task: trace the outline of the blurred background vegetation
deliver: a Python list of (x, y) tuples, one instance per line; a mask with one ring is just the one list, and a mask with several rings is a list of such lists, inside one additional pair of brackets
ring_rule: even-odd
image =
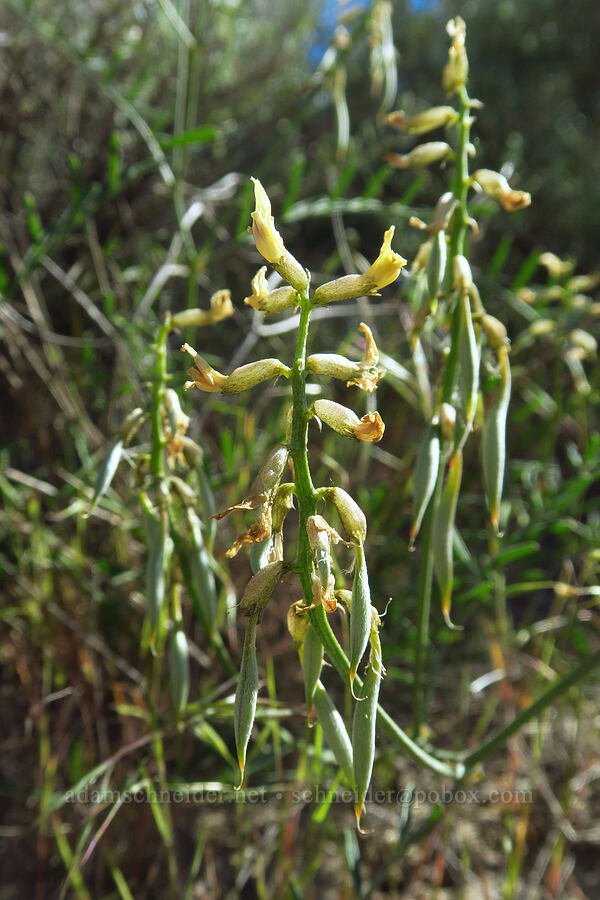
[[(386, 151), (410, 146), (382, 122), (392, 107), (415, 111), (444, 101), (439, 76), (447, 54), (446, 19), (459, 13), (467, 20), (471, 94), (485, 101), (474, 128), (478, 165), (501, 170), (534, 196), (532, 207), (511, 217), (491, 204), (473, 204), (481, 229), (471, 245), (472, 268), (489, 312), (506, 322), (513, 345), (514, 394), (509, 420), (506, 502), (507, 534), (498, 548), (488, 538), (475, 440), (459, 512), (454, 613), (464, 632), (450, 632), (434, 617), (427, 702), (432, 741), (451, 750), (476, 741), (597, 646), (598, 612), (600, 439), (598, 419), (600, 304), (597, 287), (600, 192), (600, 94), (596, 83), (600, 12), (593, 1), (393, 2), (394, 57), (379, 71), (366, 3), (339, 9), (346, 31), (334, 39), (320, 2), (256, 0), (142, 0), (138, 2), (7, 0), (0, 6), (0, 360), (3, 405), (0, 492), (2, 815), (0, 858), (4, 897), (170, 897), (167, 869), (185, 897), (296, 896), (600, 897), (598, 870), (597, 682), (583, 685), (486, 765), (477, 787), (532, 790), (533, 803), (454, 805), (433, 822), (426, 842), (408, 847), (405, 810), (398, 804), (372, 804), (373, 833), (358, 842), (347, 805), (290, 799), (297, 785), (330, 786), (336, 769), (304, 721), (301, 674), (285, 628), (285, 597), (264, 617), (261, 632), (264, 709), (252, 760), (251, 784), (265, 788), (269, 803), (171, 804), (168, 815), (152, 804), (60, 803), (57, 799), (99, 765), (103, 786), (233, 783), (231, 710), (219, 705), (235, 684), (216, 664), (212, 644), (185, 606), (186, 630), (192, 641), (192, 726), (176, 730), (167, 683), (141, 641), (146, 548), (133, 457), (127, 457), (94, 515), (83, 519), (99, 463), (129, 411), (149, 404), (156, 332), (167, 311), (206, 305), (215, 289), (230, 288), (236, 313), (222, 325), (188, 337), (223, 370), (261, 356), (291, 356), (290, 335), (242, 306), (259, 259), (246, 230), (253, 201), (249, 176), (258, 176), (268, 190), (287, 245), (319, 280), (376, 255), (385, 226), (396, 224), (395, 247), (411, 261), (421, 239), (407, 219), (426, 212), (445, 188), (444, 171), (394, 172), (382, 161)], [(319, 483), (339, 483), (357, 495), (369, 518), (368, 558), (378, 608), (391, 598), (383, 636), (387, 674), (381, 693), (393, 716), (409, 729), (417, 565), (407, 550), (411, 475), (424, 418), (407, 333), (413, 313), (401, 288), (387, 288), (382, 299), (318, 322), (311, 348), (352, 351), (360, 318), (370, 322), (391, 365), (376, 400), (388, 428), (380, 449), (348, 448), (324, 434), (310, 454)], [(284, 387), (230, 401), (195, 396), (184, 399), (219, 508), (239, 498), (269, 450), (283, 435)], [(382, 743), (373, 779), (382, 790), (440, 790), (441, 784)], [(241, 555), (227, 576), (239, 594), (251, 570)], [(230, 653), (239, 658), (231, 602), (223, 630)], [(185, 377), (181, 356), (173, 351), (168, 365), (178, 392)], [(545, 250), (571, 262), (560, 273), (538, 263)], [(343, 140), (345, 110), (335, 73), (343, 65), (350, 140)], [(226, 524), (216, 535), (217, 560), (233, 533)]]

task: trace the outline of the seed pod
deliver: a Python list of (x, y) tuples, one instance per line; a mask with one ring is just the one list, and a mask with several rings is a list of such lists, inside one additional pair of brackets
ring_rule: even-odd
[(208, 551), (204, 542), (200, 520), (192, 507), (186, 507), (186, 516), (189, 527), (190, 548), (189, 559), (190, 573), (196, 587), (196, 593), (197, 599), (201, 606), (211, 634), (212, 634), (216, 626), (217, 606), (217, 594), (214, 576)]
[(92, 512), (101, 496), (103, 495), (110, 485), (117, 470), (122, 454), (124, 443), (120, 438), (112, 447), (107, 455), (101, 462), (98, 469), (95, 483), (94, 492), (89, 509), (85, 515), (86, 519)]
[(258, 692), (258, 670), (256, 654), (256, 629), (258, 613), (254, 613), (249, 617), (244, 643), (239, 677), (236, 691), (234, 707), (234, 729), (237, 754), (240, 771), (240, 781), (236, 788), (238, 790), (243, 786), (246, 761), (246, 752), (255, 717)]
[(318, 682), (315, 689), (313, 702), (317, 719), (322, 729), (326, 740), (333, 753), (337, 763), (344, 773), (350, 784), (354, 786), (353, 754), (350, 739), (342, 717), (333, 703), (321, 682)]
[(480, 355), (472, 320), (470, 304), (467, 292), (459, 294), (458, 302), (460, 306), (459, 339), (459, 350), (460, 382), (464, 414), (469, 430), (473, 421), (476, 408), (479, 383), (479, 369)]
[(146, 599), (150, 623), (154, 634), (159, 620), (164, 601), (165, 591), (165, 569), (168, 556), (166, 518), (162, 511), (156, 512), (146, 495), (142, 493), (141, 497), (144, 515), (148, 548), (148, 553), (146, 571)]
[(355, 543), (363, 543), (366, 537), (367, 528), (367, 524), (365, 515), (353, 498), (344, 490), (338, 487), (328, 488), (323, 491), (323, 497), (333, 504), (336, 508), (345, 531), (348, 537)]
[(310, 718), (316, 686), (320, 676), (323, 663), (323, 645), (318, 635), (313, 627), (309, 625), (304, 641), (302, 653), (302, 664), (305, 688), (305, 692), (307, 715)]
[(262, 569), (271, 561), (270, 557), (273, 549), (273, 535), (266, 540), (256, 543), (252, 543), (250, 551), (250, 563), (253, 574), (257, 574)]
[(221, 389), (224, 394), (238, 393), (249, 389), (269, 379), (283, 374), (288, 375), (289, 369), (279, 359), (267, 358), (246, 364), (236, 369), (231, 373), (223, 384)]
[(278, 486), (286, 466), (289, 454), (288, 448), (281, 445), (278, 445), (270, 452), (258, 473), (251, 486), (249, 493), (253, 495), (261, 493), (268, 494), (275, 490)]
[(427, 276), (429, 299), (432, 303), (437, 297), (444, 279), (447, 255), (446, 236), (444, 231), (440, 230), (434, 234), (432, 241), (432, 246), (427, 265)]
[(500, 390), (497, 396), (484, 419), (482, 445), (483, 470), (492, 526), (498, 533), (499, 525), (499, 512), (503, 486), (505, 461), (506, 422), (511, 390), (511, 375), (508, 354), (506, 347), (500, 347), (498, 353), (501, 375)]
[(182, 630), (177, 630), (172, 636), (169, 651), (169, 670), (173, 702), (176, 714), (179, 719), (187, 704), (189, 693), (189, 651), (186, 636)]
[(416, 537), (419, 531), (426, 511), (434, 491), (438, 476), (440, 456), (440, 447), (439, 430), (437, 424), (432, 424), (428, 429), (422, 441), (418, 452), (413, 480), (413, 523), (411, 527), (409, 549), (413, 551)]
[(359, 543), (356, 547), (356, 559), (352, 595), (350, 619), (350, 684), (352, 689), (358, 666), (361, 660), (367, 645), (371, 623), (371, 602), (368, 575), (363, 545)]
[(290, 566), (281, 561), (277, 561), (266, 566), (251, 578), (245, 589), (240, 602), (240, 608), (248, 610), (250, 616), (255, 613), (260, 615), (270, 599), (277, 585)]
[(442, 613), (448, 627), (454, 628), (450, 618), (450, 611), (453, 576), (453, 550), (452, 541), (456, 509), (462, 474), (462, 451), (458, 451), (450, 458), (447, 478), (433, 522), (432, 537), (433, 563), (441, 598)]
[(383, 670), (381, 649), (377, 627), (373, 621), (371, 631), (371, 647), (369, 665), (360, 694), (360, 700), (355, 707), (352, 731), (352, 744), (355, 790), (355, 811), (357, 826), (360, 832), (360, 818), (364, 808), (364, 802), (371, 778), (375, 753), (376, 723), (379, 691)]

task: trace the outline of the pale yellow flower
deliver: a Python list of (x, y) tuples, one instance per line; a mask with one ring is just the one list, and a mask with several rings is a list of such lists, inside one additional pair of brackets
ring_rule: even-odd
[(210, 366), (189, 344), (185, 343), (181, 348), (182, 351), (190, 354), (194, 359), (194, 366), (186, 371), (192, 380), (185, 383), (184, 388), (187, 390), (195, 385), (198, 389), (208, 392), (220, 392), (227, 380), (227, 377)]

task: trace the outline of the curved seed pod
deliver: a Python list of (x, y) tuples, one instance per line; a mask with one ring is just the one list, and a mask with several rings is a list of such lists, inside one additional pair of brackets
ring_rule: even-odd
[(191, 547), (189, 557), (190, 573), (197, 589), (196, 593), (205, 615), (211, 634), (216, 626), (217, 606), (217, 594), (214, 575), (211, 567), (209, 554), (204, 542), (200, 520), (192, 507), (186, 507), (186, 516), (189, 527), (189, 534)]
[(369, 666), (360, 694), (360, 700), (355, 707), (352, 731), (352, 744), (355, 787), (355, 811), (357, 826), (360, 832), (360, 818), (364, 808), (364, 802), (371, 778), (375, 752), (376, 725), (379, 690), (383, 671), (381, 649), (377, 627), (373, 621), (371, 632), (371, 646)]
[(450, 611), (453, 576), (453, 552), (452, 541), (456, 509), (462, 474), (462, 451), (458, 451), (450, 458), (447, 478), (433, 522), (432, 537), (433, 560), (434, 568), (439, 587), (441, 598), (442, 613), (449, 628), (455, 628), (450, 619)]
[(148, 549), (146, 572), (146, 599), (150, 624), (154, 637), (159, 622), (165, 596), (165, 571), (168, 559), (166, 516), (161, 513), (156, 513), (147, 497), (142, 494), (142, 501), (144, 512)]
[(472, 320), (469, 298), (465, 291), (459, 295), (460, 313), (459, 342), (460, 383), (464, 413), (468, 430), (471, 428), (476, 410), (479, 381), (479, 371), (480, 355)]
[(494, 528), (498, 533), (499, 525), (499, 511), (504, 479), (506, 431), (506, 422), (511, 390), (511, 375), (507, 349), (501, 346), (498, 351), (501, 373), (501, 383), (499, 393), (484, 419), (483, 431), (482, 450), (484, 479), (487, 492), (491, 521)]
[(415, 540), (420, 528), (426, 511), (437, 482), (440, 458), (440, 442), (437, 424), (432, 424), (428, 429), (422, 441), (418, 452), (413, 480), (413, 521), (410, 533), (409, 549), (414, 550)]
[(353, 585), (350, 618), (350, 684), (352, 689), (358, 666), (366, 648), (371, 624), (371, 603), (367, 569), (363, 545), (359, 543), (356, 547), (356, 561)]
[(436, 300), (443, 282), (446, 268), (447, 253), (446, 238), (445, 232), (441, 230), (435, 233), (432, 239), (432, 245), (427, 265), (427, 277), (429, 298), (432, 303)]
[(109, 452), (100, 463), (95, 482), (94, 493), (89, 508), (85, 514), (85, 518), (89, 517), (101, 496), (105, 493), (112, 481), (117, 470), (122, 454), (124, 443), (123, 439), (119, 439), (112, 447)]
[(236, 788), (237, 791), (242, 787), (244, 780), (247, 748), (254, 721), (256, 709), (258, 692), (258, 670), (256, 654), (256, 627), (258, 614), (254, 613), (249, 619), (244, 642), (240, 672), (236, 691), (234, 707), (234, 729), (237, 754), (240, 771), (240, 781)]
[(342, 717), (330, 698), (320, 680), (315, 687), (313, 702), (317, 719), (322, 729), (326, 740), (333, 753), (337, 763), (352, 786), (354, 786), (354, 775), (352, 747), (348, 733)]
[(249, 615), (260, 615), (272, 596), (277, 585), (285, 573), (289, 570), (290, 566), (281, 561), (277, 561), (267, 565), (254, 575), (247, 584), (240, 602), (240, 608), (247, 610)]
[(277, 488), (280, 482), (286, 467), (289, 455), (288, 448), (278, 444), (269, 454), (260, 469), (250, 488), (249, 492), (251, 495), (262, 493), (269, 494)]
[(302, 665), (304, 678), (307, 715), (310, 718), (316, 686), (320, 676), (323, 663), (323, 645), (314, 628), (309, 625), (304, 639), (302, 655)]
[(172, 636), (169, 651), (169, 670), (173, 702), (177, 717), (181, 716), (187, 704), (189, 693), (189, 651), (186, 636), (182, 630), (177, 630)]

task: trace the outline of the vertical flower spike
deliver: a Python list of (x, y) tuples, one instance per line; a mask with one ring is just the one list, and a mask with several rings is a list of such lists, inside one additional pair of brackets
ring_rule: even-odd
[(442, 84), (443, 88), (449, 95), (460, 92), (465, 86), (468, 75), (468, 60), (465, 46), (466, 32), (466, 26), (464, 20), (458, 15), (455, 19), (451, 19), (447, 24), (447, 33), (452, 39), (452, 43), (449, 49), (448, 61), (443, 71)]
[(255, 211), (251, 214), (252, 222), (252, 232), (257, 250), (270, 265), (298, 292), (305, 293), (308, 288), (308, 275), (301, 265), (286, 249), (282, 238), (275, 226), (269, 198), (259, 179), (252, 178), (255, 194)]

